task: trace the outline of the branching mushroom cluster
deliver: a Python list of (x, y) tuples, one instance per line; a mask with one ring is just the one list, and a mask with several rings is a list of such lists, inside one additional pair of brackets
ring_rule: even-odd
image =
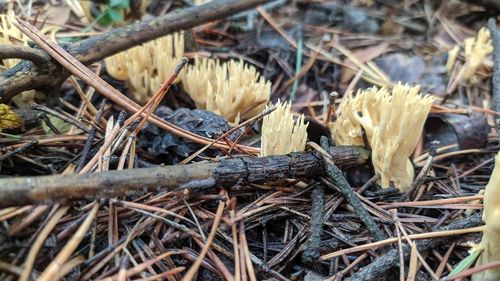
[[(108, 73), (115, 79), (125, 81), (138, 102), (143, 103), (147, 102), (152, 95), (159, 89), (161, 85), (174, 71), (177, 64), (184, 54), (184, 39), (183, 34), (177, 33), (172, 35), (168, 35), (109, 57), (105, 59)], [(182, 76), (182, 71), (180, 76), (174, 83), (179, 82)]]
[[(464, 56), (465, 62), (458, 75), (459, 81), (463, 83), (474, 83), (478, 80), (475, 76), (476, 70), (485, 62), (485, 58), (493, 52), (493, 45), (490, 36), (490, 31), (484, 27), (479, 30), (477, 37), (468, 38), (464, 40)], [(457, 45), (448, 52), (448, 59), (447, 64), (448, 72), (451, 72), (452, 68), (460, 53), (460, 48)]]
[(291, 107), (290, 103), (281, 103), (279, 100), (276, 106), (276, 110), (267, 115), (263, 119), (261, 138), (261, 149), (260, 156), (279, 155), (283, 155), (293, 152), (304, 151), (307, 139), (307, 131), (308, 123), (305, 123), (303, 113), (295, 122), (292, 112), (290, 111)]
[(260, 76), (255, 67), (246, 64), (241, 60), (237, 61), (231, 60), (227, 62), (221, 63), (217, 60), (205, 58), (196, 58), (194, 64), (188, 67), (185, 77), (183, 79), (183, 88), (191, 97), (195, 102), (198, 108), (209, 110), (226, 118), (230, 123), (237, 124), (240, 120), (250, 118), (262, 112), (270, 98), (271, 88), (271, 83)]
[(333, 124), (331, 129), (335, 142), (340, 145), (363, 145), (363, 131), (372, 150), (372, 160), (375, 171), (380, 176), (382, 187), (389, 187), (391, 182), (401, 190), (407, 189), (413, 180), (414, 170), (409, 158), (417, 143), (433, 101), (433, 97), (419, 95), (419, 86), (411, 87), (407, 85), (398, 84), (393, 87), (391, 95), (387, 89), (371, 88), (363, 91), (359, 91), (355, 97), (350, 94), (339, 107), (339, 116)]
[[(194, 64), (188, 67), (186, 72), (182, 72), (174, 82), (183, 81), (183, 88), (195, 102), (197, 108), (211, 111), (224, 117), (232, 124), (237, 124), (242, 119), (248, 119), (260, 113), (265, 107), (270, 97), (271, 83), (260, 76), (256, 69), (240, 60), (238, 61), (232, 60), (222, 63), (217, 60), (206, 58), (196, 58)], [(125, 81), (137, 101), (144, 104), (173, 72), (178, 62), (184, 54), (184, 40), (182, 34), (174, 34), (147, 43), (120, 53), (106, 59), (108, 73), (115, 79)]]
[[(485, 189), (483, 200), (484, 205), (483, 220), (485, 222), (485, 226), (483, 230), (483, 236), (479, 246), (479, 248), (482, 252), (477, 261), (476, 266), (478, 266), (500, 260), (500, 204), (498, 204), (498, 200), (500, 197), (500, 152), (496, 154), (495, 165), (489, 181)], [(472, 275), (472, 281), (500, 280), (500, 268), (496, 267)]]

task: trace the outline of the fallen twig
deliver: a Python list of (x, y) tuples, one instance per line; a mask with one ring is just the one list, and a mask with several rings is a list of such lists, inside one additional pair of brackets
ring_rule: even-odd
[[(363, 268), (350, 277), (345, 279), (347, 281), (354, 281), (373, 280), (377, 277), (387, 272), (391, 267), (396, 266), (399, 259), (399, 249), (393, 249), (382, 256), (381, 256), (368, 265)], [(482, 223), (481, 213), (476, 213), (476, 214), (454, 222), (437, 230), (438, 231), (443, 231), (456, 230), (474, 227)], [(416, 242), (418, 251), (421, 253), (430, 249), (444, 242), (448, 238), (444, 237), (424, 240)], [(411, 250), (410, 246), (405, 244), (403, 247), (403, 255), (405, 259), (409, 258)], [(396, 237), (394, 241), (398, 241)], [(412, 239), (416, 239), (413, 236)]]
[[(329, 160), (325, 157), (324, 161), (325, 171), (329, 179), (333, 184), (339, 188), (342, 193), (344, 197), (353, 208), (360, 219), (365, 225), (370, 232), (377, 241), (384, 240), (384, 235), (368, 212), (363, 206), (360, 200), (357, 195), (352, 189), (350, 185), (342, 174), (342, 172), (333, 162), (328, 164)], [(323, 137), (322, 139), (322, 147), (325, 151), (329, 150), (327, 143), (326, 145)]]
[(309, 231), (309, 236), (307, 241), (307, 245), (302, 255), (302, 261), (307, 264), (318, 260), (320, 253), (321, 236), (323, 229), (325, 208), (324, 191), (322, 184), (317, 184), (314, 188), (311, 197), (311, 219)]
[[(109, 171), (91, 174), (69, 175), (56, 175), (36, 177), (23, 177), (0, 179), (0, 186), (9, 187), (0, 189), (0, 207), (17, 206), (45, 202), (62, 202), (78, 199), (90, 199), (123, 195), (140, 191), (187, 189), (206, 189), (216, 187), (227, 187), (252, 183), (260, 183), (272, 180), (288, 178), (301, 178), (314, 177), (325, 173), (319, 157), (316, 152), (303, 152), (280, 156), (273, 156), (257, 158), (239, 158), (224, 160), (219, 163), (201, 163), (120, 171)], [(332, 159), (340, 166), (351, 167), (365, 163), (368, 158), (368, 152), (362, 148), (346, 147), (336, 147), (330, 151)]]

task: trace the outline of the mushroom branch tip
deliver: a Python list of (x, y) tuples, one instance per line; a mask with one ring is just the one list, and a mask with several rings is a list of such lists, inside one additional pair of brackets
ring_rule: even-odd
[(305, 123), (303, 114), (301, 115), (294, 121), (294, 117), (291, 111), (291, 105), (289, 102), (281, 103), (279, 100), (276, 106), (276, 110), (265, 116), (263, 119), (261, 134), (261, 149), (260, 156), (279, 155), (287, 154), (293, 152), (304, 151), (307, 140), (307, 128), (309, 123)]
[[(138, 102), (142, 104), (146, 103), (177, 68), (178, 62), (184, 57), (184, 37), (183, 33), (174, 33), (132, 48), (107, 58), (105, 60), (107, 71), (109, 75), (118, 80), (126, 81), (131, 93)], [(178, 83), (182, 78), (184, 71), (181, 71), (173, 83)]]

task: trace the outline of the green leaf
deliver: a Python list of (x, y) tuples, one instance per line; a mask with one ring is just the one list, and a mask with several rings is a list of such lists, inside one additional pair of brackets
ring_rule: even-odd
[(452, 276), (458, 274), (463, 271), (468, 269), (474, 263), (481, 253), (483, 251), (477, 250), (476, 251), (472, 251), (468, 256), (458, 263), (448, 276)]
[(111, 8), (125, 9), (130, 7), (130, 1), (128, 0), (109, 0), (108, 5)]
[(115, 22), (123, 21), (124, 17), (123, 15), (123, 11), (120, 9), (110, 8), (108, 14), (114, 23)]
[(108, 26), (114, 23), (114, 22), (118, 22), (123, 20), (123, 14), (121, 9), (108, 8), (98, 17), (97, 21), (100, 25), (104, 26)]
[[(52, 124), (60, 133), (64, 133), (68, 132), (71, 128), (72, 125), (52, 115), (47, 114), (49, 115), (47, 115)], [(52, 134), (54, 133), (50, 127), (44, 122), (41, 122), (42, 127), (46, 134)]]

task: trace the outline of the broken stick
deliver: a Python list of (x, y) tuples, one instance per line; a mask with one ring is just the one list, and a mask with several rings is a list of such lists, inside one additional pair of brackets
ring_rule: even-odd
[[(189, 189), (196, 190), (201, 190), (220, 187), (245, 186), (251, 183), (263, 183), (269, 181), (290, 178), (296, 179), (317, 177), (325, 173), (321, 158), (316, 152), (300, 152), (286, 155), (255, 158), (246, 157), (223, 160), (219, 162), (212, 162), (116, 171), (111, 171), (79, 175), (56, 175), (33, 177), (17, 177), (0, 179), (0, 208), (41, 203), (62, 203), (72, 200), (106, 198), (134, 194), (140, 191), (165, 191)], [(336, 147), (330, 151), (332, 159), (338, 165), (345, 168), (361, 165), (367, 161), (370, 153), (361, 147)]]

